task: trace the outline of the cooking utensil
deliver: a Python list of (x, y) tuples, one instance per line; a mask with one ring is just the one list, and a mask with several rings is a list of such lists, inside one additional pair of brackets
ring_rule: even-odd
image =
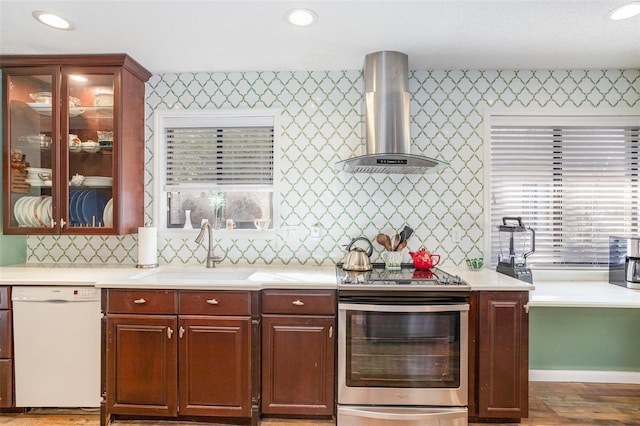
[(402, 231), (401, 232), (402, 235), (404, 240), (408, 240), (412, 234), (413, 234), (414, 230), (408, 226), (405, 225)]
[(404, 240), (403, 241), (402, 240), (398, 246), (395, 251), (399, 251), (403, 250), (406, 246), (408, 241)]
[[(370, 240), (365, 237), (359, 237), (351, 240), (351, 242), (345, 247), (348, 253), (344, 260), (342, 268), (348, 271), (369, 271), (373, 269), (370, 259), (370, 257), (373, 251), (373, 246)], [(359, 247), (352, 247), (358, 241), (366, 241), (368, 245), (368, 250), (365, 250)]]
[(393, 250), (391, 251), (396, 251), (401, 241), (402, 241), (399, 233), (397, 233), (394, 237), (393, 246)]
[(390, 238), (388, 235), (380, 233), (381, 234), (378, 234), (376, 238), (376, 242), (377, 242), (383, 246), (387, 251), (392, 251), (391, 242)]

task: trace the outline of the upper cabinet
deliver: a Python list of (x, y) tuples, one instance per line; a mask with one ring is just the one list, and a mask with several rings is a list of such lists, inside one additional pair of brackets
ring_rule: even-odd
[(112, 55), (86, 55), (46, 56), (16, 55), (0, 56), (2, 75), (3, 161), (3, 233), (8, 234), (122, 235), (134, 232), (144, 223), (144, 115), (145, 83), (152, 74), (126, 54)]

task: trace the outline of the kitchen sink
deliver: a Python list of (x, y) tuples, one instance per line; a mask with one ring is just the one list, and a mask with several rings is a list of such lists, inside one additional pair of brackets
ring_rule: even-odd
[(191, 284), (224, 283), (249, 280), (247, 279), (257, 271), (253, 269), (203, 269), (188, 269), (170, 270), (164, 269), (145, 271), (132, 276), (131, 280), (144, 280), (145, 282), (162, 283)]

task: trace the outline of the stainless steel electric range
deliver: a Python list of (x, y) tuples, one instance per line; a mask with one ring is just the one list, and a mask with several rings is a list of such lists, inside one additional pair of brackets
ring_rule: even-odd
[(336, 270), (338, 282), (338, 426), (432, 426), (459, 426), (467, 424), (468, 362), (468, 319), (470, 286), (465, 281), (438, 268), (417, 271), (411, 264), (404, 264), (400, 270), (386, 270), (383, 264), (373, 264), (373, 271), (361, 272), (344, 271), (339, 264)]

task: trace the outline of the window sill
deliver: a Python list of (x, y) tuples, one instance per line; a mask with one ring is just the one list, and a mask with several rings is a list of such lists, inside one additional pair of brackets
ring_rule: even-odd
[[(217, 240), (227, 240), (231, 239), (244, 240), (273, 240), (277, 238), (277, 231), (272, 229), (267, 230), (245, 229), (235, 229), (231, 230), (223, 229), (213, 230), (214, 243)], [(177, 237), (191, 238), (194, 240), (200, 231), (200, 228), (189, 229), (175, 228), (170, 229), (158, 229), (158, 237), (178, 238)]]

